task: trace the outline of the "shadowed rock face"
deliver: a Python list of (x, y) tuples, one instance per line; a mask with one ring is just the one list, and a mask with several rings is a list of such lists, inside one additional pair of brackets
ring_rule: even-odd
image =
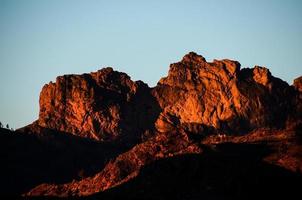
[[(239, 62), (225, 59), (207, 62), (205, 58), (191, 51), (179, 62), (170, 65), (168, 76), (161, 79), (153, 89), (141, 81), (132, 81), (128, 75), (106, 68), (90, 74), (59, 76), (54, 83), (50, 83), (44, 86), (40, 95), (40, 111), (38, 121), (18, 131), (25, 135), (29, 132), (51, 145), (52, 151), (65, 152), (68, 142), (64, 141), (59, 149), (53, 139), (49, 141), (47, 129), (60, 135), (74, 134), (78, 140), (90, 139), (81, 149), (81, 142), (73, 147), (78, 151), (75, 155), (72, 149), (67, 155), (73, 156), (68, 165), (78, 159), (78, 154), (94, 151), (103, 153), (95, 163), (95, 154), (91, 154), (91, 161), (73, 166), (73, 172), (66, 175), (64, 184), (61, 179), (37, 178), (33, 182), (38, 184), (23, 194), (29, 196), (58, 196), (63, 197), (96, 195), (91, 198), (102, 197), (107, 198), (123, 196), (135, 191), (138, 196), (127, 195), (132, 198), (165, 199), (179, 195), (184, 198), (193, 199), (204, 197), (225, 199), (225, 195), (231, 198), (236, 197), (245, 198), (255, 187), (258, 194), (263, 193), (265, 184), (259, 185), (258, 179), (264, 179), (267, 184), (274, 183), (268, 194), (283, 182), (293, 181), (301, 182), (302, 160), (301, 149), (302, 106), (301, 77), (295, 80), (293, 87), (273, 76), (267, 68), (258, 66), (242, 69)], [(76, 181), (69, 181), (79, 168), (85, 169), (88, 175)], [(274, 177), (282, 177), (278, 180), (268, 181), (266, 175), (272, 168)], [(294, 182), (288, 187), (284, 185), (288, 191), (298, 192)], [(32, 148), (37, 148), (47, 152), (38, 141)], [(165, 167), (172, 165), (173, 170), (166, 175)], [(55, 170), (66, 169), (61, 161)], [(166, 187), (156, 185), (158, 181), (170, 184)], [(18, 159), (27, 158), (30, 153), (25, 155), (18, 155)], [(160, 173), (154, 180), (152, 173)], [(50, 154), (50, 158), (56, 161), (54, 154)], [(88, 163), (92, 163), (95, 167), (91, 169)], [(216, 148), (229, 144), (226, 148)], [(45, 170), (53, 173), (53, 168)], [(26, 190), (20, 186), (19, 192)], [(144, 193), (145, 188), (152, 192)], [(227, 170), (223, 174), (225, 163)], [(174, 179), (180, 181), (178, 186)], [(168, 191), (176, 189), (176, 193)], [(174, 177), (180, 175), (180, 180)], [(185, 191), (179, 192), (185, 186)], [(95, 146), (89, 145), (93, 141)], [(180, 174), (187, 174), (189, 178)], [(241, 188), (242, 183), (247, 184)], [(194, 185), (189, 183), (194, 180)], [(107, 192), (101, 192), (116, 188)], [(56, 136), (60, 141), (61, 137)], [(12, 142), (11, 137), (8, 143)]]
[(90, 138), (97, 140), (114, 140), (123, 137), (134, 139), (138, 133), (144, 132), (144, 130), (152, 128), (156, 112), (158, 108), (149, 92), (148, 86), (141, 81), (133, 82), (127, 74), (114, 71), (112, 68), (105, 68), (94, 73), (79, 75), (67, 75), (58, 77), (55, 83), (46, 84), (43, 88), (40, 95), (40, 110), (38, 122), (40, 126), (71, 133), (78, 136)]
[[(132, 138), (139, 138), (144, 131), (154, 130), (154, 126), (158, 132), (166, 132), (180, 127), (192, 132), (199, 132), (203, 125), (229, 133), (246, 132), (255, 128), (266, 127), (285, 127), (287, 119), (293, 111), (295, 106), (292, 101), (296, 92), (285, 82), (272, 76), (268, 69), (257, 66), (252, 69), (240, 69), (240, 63), (232, 60), (215, 60), (211, 63), (207, 62), (204, 57), (192, 52), (183, 57), (180, 62), (171, 64), (168, 76), (160, 80), (157, 86), (151, 89), (141, 81), (134, 82), (124, 73), (114, 71), (110, 68), (105, 68), (94, 73), (79, 75), (67, 75), (58, 77), (55, 83), (49, 83), (44, 86), (40, 95), (40, 112), (38, 122), (40, 126), (70, 133), (78, 136), (91, 138), (97, 140), (114, 140), (121, 137)], [(295, 87), (299, 88), (299, 81), (295, 81)]]

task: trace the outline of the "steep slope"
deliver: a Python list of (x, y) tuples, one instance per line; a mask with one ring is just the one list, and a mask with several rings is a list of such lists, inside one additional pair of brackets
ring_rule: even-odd
[[(293, 89), (285, 82), (272, 76), (268, 69), (256, 66), (252, 69), (240, 69), (240, 62), (229, 60), (215, 60), (211, 63), (206, 62), (205, 58), (192, 52), (184, 56), (181, 62), (171, 64), (168, 76), (160, 80), (157, 86), (153, 89), (153, 93), (157, 99), (163, 111), (159, 119), (156, 123), (156, 128), (162, 132), (168, 131), (172, 124), (181, 125), (191, 132), (199, 132), (198, 126), (206, 125), (215, 129), (231, 133), (243, 133), (256, 128), (265, 127), (285, 128), (288, 116), (294, 111), (291, 101), (294, 97), (295, 93)], [(173, 123), (168, 122), (173, 118)]]
[(168, 76), (160, 80), (155, 88), (150, 88), (141, 81), (134, 82), (124, 73), (117, 72), (110, 68), (105, 68), (94, 73), (79, 75), (67, 75), (58, 77), (55, 83), (46, 84), (43, 88), (40, 95), (40, 112), (37, 124), (42, 127), (66, 132), (82, 137), (105, 141), (120, 139), (136, 140), (155, 131), (164, 132), (181, 127), (187, 131), (197, 133), (205, 127), (210, 128), (212, 133), (218, 130), (227, 133), (245, 133), (256, 128), (268, 127), (285, 128), (292, 118), (294, 122), (302, 116), (296, 116), (301, 110), (299, 93), (300, 83), (298, 78), (295, 82), (295, 87), (291, 87), (285, 82), (272, 76), (268, 69), (257, 66), (252, 69), (246, 68), (240, 69), (240, 63), (236, 61), (226, 60), (206, 62), (205, 58), (190, 51), (180, 62), (171, 64)]
[[(301, 184), (302, 157), (301, 153), (302, 145), (301, 122), (302, 117), (301, 78), (296, 79), (293, 86), (271, 75), (268, 69), (257, 66), (253, 68), (240, 68), (240, 62), (229, 60), (206, 62), (204, 57), (192, 52), (183, 57), (180, 62), (171, 64), (168, 76), (160, 80), (155, 88), (150, 88), (142, 82), (133, 82), (126, 74), (113, 71), (111, 67), (89, 74), (58, 77), (56, 82), (44, 86), (40, 96), (40, 113), (38, 121), (21, 130), (25, 132), (40, 132), (35, 126), (63, 131), (85, 138), (85, 137), (102, 142), (107, 141), (127, 146), (108, 162), (104, 161), (105, 165), (100, 165), (97, 173), (78, 181), (67, 182), (63, 184), (41, 184), (24, 194), (28, 196), (58, 196), (62, 197), (96, 195), (91, 197), (106, 197), (111, 198), (116, 194), (121, 196), (135, 190), (139, 196), (127, 196), (133, 198), (141, 198), (157, 199), (167, 192), (156, 185), (156, 181), (150, 178), (155, 172), (164, 173), (153, 163), (163, 162), (189, 156), (190, 163), (183, 173), (192, 178), (198, 187), (189, 184), (182, 187), (196, 188), (189, 199), (199, 198), (206, 194), (210, 198), (235, 197), (244, 198), (252, 190), (248, 187), (254, 187), (258, 196), (265, 191), (267, 195), (281, 185), (287, 188), (282, 194), (299, 192), (295, 183)], [(173, 161), (177, 175), (188, 164)], [(264, 175), (272, 170), (272, 175), (281, 179), (272, 181)], [(145, 187), (158, 194), (152, 197), (150, 193), (143, 193)], [(227, 164), (226, 174), (216, 171), (224, 169), (225, 160)], [(263, 187), (267, 184), (273, 184), (267, 192)], [(207, 178), (207, 173), (216, 178), (213, 183), (211, 178)], [(266, 184), (260, 184), (256, 179), (264, 179)], [(241, 182), (248, 185), (238, 189)], [(193, 178), (195, 171), (200, 179)], [(202, 170), (203, 176), (198, 175), (198, 171)], [(180, 195), (192, 192), (190, 189)], [(164, 178), (174, 180), (174, 176)], [(107, 193), (102, 192), (117, 187)], [(212, 184), (215, 186), (213, 190), (209, 189)], [(217, 148), (223, 145), (229, 148)], [(283, 184), (292, 181), (290, 185)], [(206, 167), (208, 173), (203, 172)], [(244, 172), (241, 168), (248, 168)], [(192, 169), (194, 173), (188, 173)], [(146, 185), (146, 181), (151, 183)]]
[[(42, 184), (30, 191), (27, 195), (32, 196), (37, 196), (41, 195), (62, 197), (95, 195), (95, 197), (120, 198), (127, 198), (168, 199), (172, 197), (191, 199), (202, 197), (206, 199), (217, 198), (221, 199), (230, 198), (243, 198), (247, 199), (256, 197), (285, 195), (284, 197), (293, 197), (299, 193), (298, 185), (302, 183), (302, 157), (301, 153), (302, 145), (295, 140), (297, 131), (289, 130), (276, 131), (267, 129), (255, 131), (244, 136), (231, 136), (223, 138), (215, 136), (202, 141), (192, 138), (183, 131), (178, 132), (160, 133), (147, 141), (118, 156), (115, 160), (108, 163), (102, 171), (91, 177), (61, 185), (47, 184)], [(105, 193), (98, 193), (110, 189), (117, 188)], [(169, 164), (156, 164), (156, 163), (172, 162)], [(277, 188), (283, 189), (278, 191), (273, 191)], [(173, 188), (179, 189), (173, 192)], [(179, 181), (183, 179), (185, 183)], [(184, 161), (176, 161), (179, 159)]]
[(156, 103), (150, 94), (148, 86), (141, 81), (133, 82), (127, 74), (114, 71), (112, 68), (105, 68), (94, 73), (79, 75), (66, 75), (57, 77), (56, 82), (47, 84), (43, 88), (40, 95), (40, 109), (38, 125), (55, 130), (67, 132), (82, 137), (105, 141), (115, 140), (123, 137), (129, 140), (135, 140), (142, 132), (153, 127), (154, 120), (158, 108)]
[(92, 176), (100, 171), (98, 170), (104, 167), (108, 161), (114, 158), (123, 152), (127, 151), (131, 146), (122, 142), (98, 142), (90, 139), (74, 136), (70, 134), (36, 126), (34, 129), (38, 131), (34, 133), (13, 131), (0, 128), (0, 153), (1, 161), (0, 170), (1, 174), (0, 187), (0, 196), (19, 196), (36, 186), (43, 183), (49, 183), (60, 184), (76, 180), (80, 180), (85, 177)]

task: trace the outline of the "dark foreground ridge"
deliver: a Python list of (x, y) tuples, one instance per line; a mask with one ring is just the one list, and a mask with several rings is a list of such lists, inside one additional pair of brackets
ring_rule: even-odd
[(257, 66), (253, 68), (241, 68), (239, 62), (225, 59), (208, 62), (201, 56), (191, 52), (183, 57), (182, 61), (170, 65), (168, 76), (161, 79), (155, 88), (151, 88), (141, 81), (132, 81), (127, 74), (115, 71), (111, 68), (105, 68), (93, 73), (80, 75), (66, 75), (58, 77), (55, 83), (46, 84), (41, 91), (39, 119), (27, 126), (14, 132), (4, 129), (0, 130), (1, 143), (2, 173), (0, 195), (20, 197), (75, 197), (93, 199), (118, 199), (122, 198), (141, 199), (248, 199), (264, 197), (279, 197), (290, 198), (299, 194), (299, 187), (302, 182), (302, 92), (302, 78), (297, 78), (292, 86), (271, 74), (267, 68)]

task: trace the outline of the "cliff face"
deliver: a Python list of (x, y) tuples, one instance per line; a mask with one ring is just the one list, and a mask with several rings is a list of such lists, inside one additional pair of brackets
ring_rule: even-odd
[(289, 100), (293, 98), (294, 92), (286, 83), (272, 76), (268, 69), (256, 66), (252, 69), (240, 69), (240, 62), (229, 60), (215, 60), (211, 63), (206, 62), (204, 58), (194, 53), (189, 53), (179, 62), (171, 65), (168, 76), (161, 79), (153, 91), (159, 103), (163, 110), (161, 117), (156, 124), (159, 130), (166, 131), (167, 124), (166, 119), (171, 117), (177, 119), (177, 123), (192, 131), (198, 126), (205, 125), (228, 133), (245, 132), (256, 128), (265, 127), (284, 127), (290, 109)]
[[(155, 88), (150, 88), (141, 81), (134, 82), (126, 74), (114, 71), (110, 68), (105, 68), (94, 73), (79, 75), (67, 75), (58, 77), (55, 83), (50, 83), (44, 86), (40, 95), (40, 112), (38, 122), (40, 126), (98, 140), (114, 140), (121, 137), (138, 138), (143, 134), (156, 131), (166, 132), (179, 127), (191, 132), (198, 133), (206, 126), (212, 130), (218, 130), (227, 133), (245, 133), (253, 129), (263, 127), (270, 127), (281, 128), (286, 126), (287, 119), (295, 110), (292, 100), (295, 95), (295, 90), (285, 82), (272, 76), (268, 69), (257, 66), (252, 69), (240, 69), (240, 63), (232, 60), (215, 60), (211, 63), (207, 62), (203, 57), (192, 52), (183, 57), (180, 62), (171, 64), (168, 76), (160, 80)], [(299, 81), (295, 81), (295, 87), (299, 89)]]
[(123, 137), (130, 139), (135, 139), (136, 135), (148, 129), (152, 128), (156, 111), (156, 103), (150, 94), (148, 86), (140, 81), (136, 82), (132, 81), (128, 75), (115, 71), (111, 68), (105, 68), (94, 73), (79, 75), (67, 75), (58, 77), (55, 83), (46, 84), (43, 88), (40, 95), (40, 110), (38, 122), (40, 126), (52, 129), (71, 133), (78, 136), (85, 137), (97, 140), (114, 140)]
[[(239, 62), (225, 59), (208, 62), (201, 56), (191, 52), (183, 57), (181, 61), (170, 65), (168, 76), (161, 79), (153, 89), (140, 81), (133, 82), (126, 74), (114, 71), (108, 67), (93, 73), (80, 75), (67, 75), (58, 77), (55, 83), (50, 83), (44, 86), (40, 95), (40, 112), (38, 121), (19, 131), (25, 132), (40, 133), (43, 141), (49, 141), (45, 138), (48, 134), (46, 130), (64, 135), (73, 134), (79, 140), (88, 138), (90, 142), (94, 140), (98, 145), (97, 151), (101, 151), (105, 143), (106, 151), (99, 161), (90, 163), (101, 163), (98, 169), (90, 169), (89, 176), (70, 182), (38, 185), (23, 195), (31, 196), (45, 195), (66, 197), (70, 196), (105, 195), (104, 191), (114, 188), (123, 188), (109, 192), (109, 199), (117, 194), (122, 197), (130, 191), (134, 194), (140, 194), (132, 198), (160, 199), (165, 192), (174, 191), (166, 197), (182, 195), (183, 199), (194, 199), (203, 197), (210, 199), (219, 199), (217, 195), (244, 198), (251, 193), (260, 195), (264, 193), (268, 195), (276, 191), (293, 194), (297, 192), (295, 181), (302, 183), (301, 173), (302, 169), (301, 141), (302, 111), (301, 77), (295, 80), (293, 87), (273, 76), (267, 68), (256, 66), (252, 68), (241, 68)], [(269, 172), (273, 178), (278, 176), (278, 180), (270, 180), (266, 176)], [(179, 182), (174, 182), (175, 177), (183, 177)], [(150, 194), (141, 192), (149, 187)], [(286, 190), (276, 190), (281, 184)], [(270, 190), (263, 189), (267, 184), (271, 186)], [(160, 186), (161, 183), (169, 183), (169, 186)], [(56, 142), (51, 140), (51, 144), (56, 148)], [(260, 187), (258, 180), (265, 180)], [(184, 194), (179, 191), (185, 189)], [(194, 184), (190, 184), (193, 179)]]

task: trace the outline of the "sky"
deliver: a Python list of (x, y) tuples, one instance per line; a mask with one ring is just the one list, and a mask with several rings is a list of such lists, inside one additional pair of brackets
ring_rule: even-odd
[(55, 80), (57, 76), (65, 74), (76, 74), (95, 71), (104, 67), (110, 66), (119, 71), (125, 72), (134, 80), (142, 80), (151, 86), (155, 86), (160, 77), (166, 76), (169, 68), (169, 64), (180, 60), (187, 52), (194, 51), (209, 60), (227, 58), (239, 61), (243, 67), (252, 67), (256, 65), (265, 66), (269, 68), (273, 75), (281, 78), (291, 84), (293, 80), (302, 74), (302, 1), (298, 0), (168, 0), (119, 0), (26, 0), (0, 0), (0, 121), (14, 128), (19, 128), (32, 122), (38, 118), (39, 106), (39, 94), (43, 85)]

